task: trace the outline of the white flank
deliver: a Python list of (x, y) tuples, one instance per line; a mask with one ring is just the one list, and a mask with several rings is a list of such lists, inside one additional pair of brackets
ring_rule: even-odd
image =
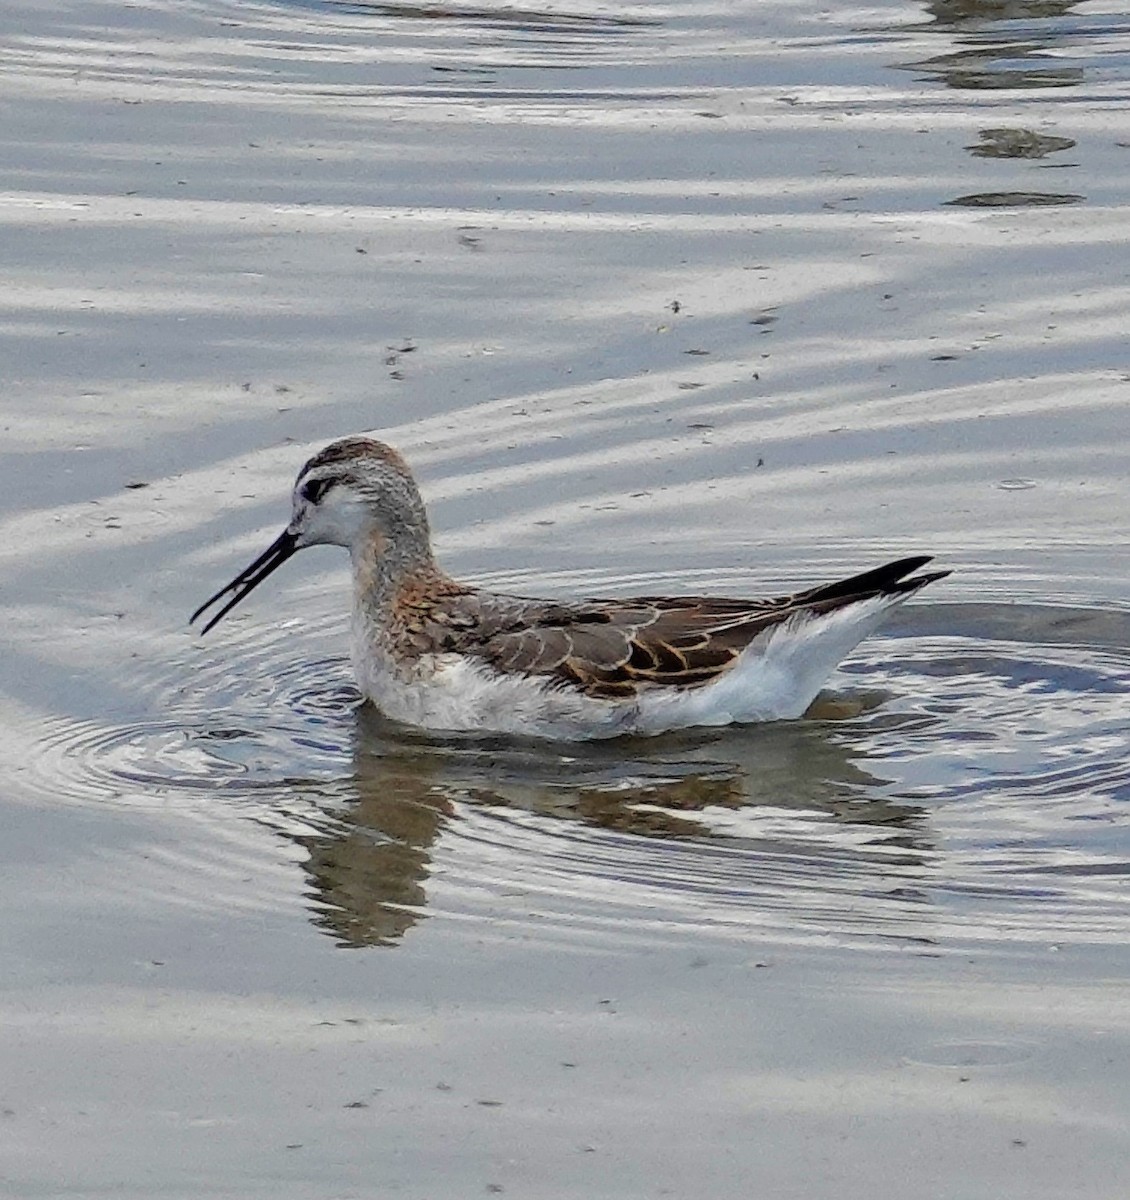
[(905, 594), (877, 596), (817, 617), (802, 612), (754, 639), (735, 664), (713, 682), (693, 689), (657, 688), (641, 694), (638, 704), (639, 711), (633, 726), (635, 732), (652, 734), (687, 726), (709, 726), (797, 718), (806, 711), (837, 664), (880, 624), (887, 613), (910, 598)]

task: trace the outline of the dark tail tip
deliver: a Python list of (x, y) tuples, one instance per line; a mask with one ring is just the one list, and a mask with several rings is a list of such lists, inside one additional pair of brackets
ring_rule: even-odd
[(897, 560), (854, 576), (815, 588), (803, 596), (804, 602), (811, 603), (854, 598), (866, 595), (885, 594), (910, 591), (951, 573), (945, 570), (915, 577), (913, 573), (932, 561), (932, 555), (918, 555)]

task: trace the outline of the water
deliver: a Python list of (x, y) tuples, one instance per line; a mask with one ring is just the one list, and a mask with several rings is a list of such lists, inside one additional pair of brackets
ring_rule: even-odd
[[(389, 725), (359, 703), (344, 660), (292, 658), (293, 624), (241, 641), (239, 654), (191, 671), (192, 687), (166, 685), (191, 673), (187, 660), (173, 666), (146, 706), (166, 719), (106, 725), (59, 715), (28, 730), (27, 759), (9, 768), (21, 794), (47, 802), (138, 807), (214, 822), (247, 816), (307, 851), (308, 901), (313, 921), (348, 945), (386, 944), (426, 916), (487, 918), (509, 896), (535, 906), (539, 930), (553, 924), (575, 941), (613, 931), (624, 939), (730, 938), (872, 946), (878, 938), (966, 953), (987, 941), (1123, 944), (1130, 915), (1123, 882), (1130, 850), (1120, 817), (1130, 783), (1124, 752), (1130, 620), (1120, 614), (1068, 609), (947, 605), (927, 618), (907, 616), (901, 636), (874, 640), (842, 670), (839, 690), (822, 698), (806, 722), (588, 746), (429, 737)], [(536, 914), (513, 913), (515, 928)]]
[[(6, 263), (0, 505), (3, 624), (3, 1131), (0, 1177), (10, 1195), (285, 1195), (872, 1196), (904, 1177), (960, 1197), (1118, 1196), (1126, 1157), (1128, 732), (1125, 276), (1127, 18), (1107, 3), (792, 5), (673, 3), (531, 7), (152, 0), (129, 6), (7, 3), (0, 245)], [(955, 570), (857, 651), (803, 722), (589, 746), (427, 737), (393, 727), (359, 705), (345, 660), (345, 568), (332, 551), (303, 554), (204, 641), (185, 628), (186, 614), (276, 534), (297, 465), (331, 436), (376, 429), (417, 467), (447, 568), (495, 587), (543, 594), (785, 590), (905, 554), (929, 551)]]

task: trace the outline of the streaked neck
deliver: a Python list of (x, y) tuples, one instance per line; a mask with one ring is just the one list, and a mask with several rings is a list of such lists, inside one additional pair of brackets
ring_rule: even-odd
[(380, 531), (374, 530), (353, 544), (350, 550), (353, 570), (355, 606), (372, 619), (388, 621), (390, 610), (405, 602), (406, 595), (417, 598), (450, 594), (461, 589), (436, 563), (426, 533), (421, 537), (400, 537), (391, 542)]

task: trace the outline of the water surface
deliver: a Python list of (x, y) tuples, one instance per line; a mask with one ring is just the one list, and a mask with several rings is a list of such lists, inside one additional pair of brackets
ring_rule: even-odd
[[(144, 3), (6, 3), (1, 244), (6, 264), (0, 506), (3, 648), (4, 1151), (0, 1171), (11, 1194), (410, 1196), (875, 1196), (903, 1179), (965, 1197), (1116, 1196), (1126, 1160), (1128, 675), (1125, 283), (1127, 18), (1107, 3), (637, 4)], [(324, 441), (375, 429), (417, 467), (446, 567), (491, 586), (530, 593), (775, 592), (922, 550), (956, 569), (847, 661), (807, 720), (594, 746), (422, 737), (360, 708), (345, 661), (346, 569), (332, 550), (302, 555), (204, 641), (185, 628), (186, 615), (278, 531), (296, 467)]]

